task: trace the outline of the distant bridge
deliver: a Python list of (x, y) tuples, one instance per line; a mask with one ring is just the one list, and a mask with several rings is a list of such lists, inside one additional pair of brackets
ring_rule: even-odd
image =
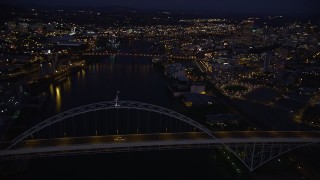
[(195, 60), (197, 59), (196, 56), (186, 56), (168, 55), (168, 56), (156, 54), (137, 53), (124, 53), (118, 52), (118, 53), (100, 52), (87, 52), (89, 53), (84, 53), (81, 55), (88, 56), (107, 56), (111, 55), (124, 56), (132, 56), (147, 57), (151, 57), (156, 58), (166, 57), (176, 59), (187, 60), (191, 60), (189, 59)]
[(10, 142), (3, 143), (0, 153), (0, 159), (4, 160), (52, 156), (57, 156), (73, 154), (84, 154), (114, 152), (122, 152), (179, 149), (186, 149), (224, 147), (232, 153), (251, 171), (252, 171), (274, 158), (294, 149), (319, 142), (320, 140), (320, 132), (309, 131), (311, 132), (295, 131), (282, 132), (276, 131), (233, 131), (212, 132), (202, 125), (195, 121), (179, 113), (163, 107), (145, 103), (129, 101), (118, 101), (116, 98), (116, 102), (110, 101), (91, 104), (75, 108), (61, 113), (51, 117), (34, 126), (15, 138)]

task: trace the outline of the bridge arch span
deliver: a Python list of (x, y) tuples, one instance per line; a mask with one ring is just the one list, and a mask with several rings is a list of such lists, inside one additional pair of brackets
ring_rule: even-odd
[(7, 147), (7, 151), (13, 147), (17, 144), (33, 134), (34, 133), (40, 130), (70, 117), (90, 112), (99, 110), (116, 109), (128, 109), (143, 110), (158, 113), (172, 117), (184, 122), (198, 129), (207, 134), (214, 139), (217, 138), (212, 135), (211, 131), (202, 125), (188, 117), (184, 115), (164, 107), (146, 103), (130, 101), (117, 101), (117, 104), (113, 101), (109, 101), (103, 102), (94, 103), (86, 105), (71, 109), (53, 116), (37, 124), (24, 132), (12, 140), (10, 146)]

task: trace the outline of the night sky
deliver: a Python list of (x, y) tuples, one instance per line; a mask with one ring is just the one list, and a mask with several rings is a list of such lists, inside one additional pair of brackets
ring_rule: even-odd
[(320, 0), (5, 0), (1, 2), (13, 4), (23, 5), (27, 4), (52, 6), (92, 6), (96, 7), (107, 6), (120, 6), (136, 8), (141, 9), (154, 9), (173, 10), (177, 10), (199, 12), (207, 12), (230, 13), (258, 13), (279, 14), (312, 13), (320, 13)]

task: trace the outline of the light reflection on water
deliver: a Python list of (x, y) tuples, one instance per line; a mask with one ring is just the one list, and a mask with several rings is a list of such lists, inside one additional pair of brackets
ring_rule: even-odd
[(51, 101), (46, 104), (50, 104), (46, 110), (48, 113), (53, 115), (78, 106), (101, 101), (106, 101), (114, 99), (114, 93), (118, 90), (122, 90), (121, 97), (123, 99), (154, 103), (159, 105), (170, 106), (169, 99), (167, 96), (164, 82), (161, 76), (152, 67), (151, 60), (148, 58), (114, 57), (102, 57), (99, 62), (94, 59), (89, 64), (86, 69), (83, 69), (68, 77), (63, 83), (59, 84), (54, 83), (49, 85), (49, 93), (51, 97)]
[(61, 100), (60, 87), (58, 86), (56, 86), (56, 99), (55, 97), (56, 104), (56, 108), (57, 112), (59, 112), (61, 108)]
[(68, 93), (71, 92), (71, 79), (69, 76), (66, 81), (63, 83), (63, 87), (64, 91)]
[[(54, 101), (56, 112), (60, 112), (61, 108), (61, 90), (60, 86), (55, 86), (54, 84), (50, 84), (49, 90), (50, 88), (50, 94), (53, 101)], [(71, 85), (71, 82), (69, 82), (70, 86), (69, 84), (69, 92), (71, 88), (70, 89)]]
[(50, 84), (49, 90), (50, 88), (50, 93), (51, 97), (54, 97), (54, 85), (52, 84)]

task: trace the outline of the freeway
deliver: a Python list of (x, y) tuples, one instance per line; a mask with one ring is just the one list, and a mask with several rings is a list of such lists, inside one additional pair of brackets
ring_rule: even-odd
[(92, 144), (100, 144), (127, 143), (150, 142), (159, 141), (163, 142), (167, 141), (186, 140), (184, 141), (193, 140), (206, 140), (214, 144), (223, 143), (251, 142), (294, 142), (292, 141), (302, 142), (306, 141), (306, 142), (315, 140), (320, 141), (320, 132), (316, 131), (310, 131), (306, 132), (302, 131), (222, 131), (218, 132), (211, 132), (216, 138), (215, 140), (210, 137), (205, 133), (199, 132), (171, 133), (145, 134), (112, 135), (102, 136), (74, 137), (69, 137), (49, 139), (44, 139), (26, 140), (19, 143), (12, 148), (15, 149), (34, 148), (49, 147), (75, 145)]
[(66, 155), (69, 154), (81, 154), (109, 152), (125, 152), (132, 151), (182, 149), (204, 148), (237, 146), (241, 144), (247, 146), (248, 143), (254, 144), (254, 146), (263, 148), (268, 145), (282, 147), (283, 144), (287, 144), (289, 147), (293, 144), (292, 148), (299, 146), (316, 143), (320, 143), (320, 132), (314, 132), (290, 131), (286, 132), (270, 131), (239, 131), (237, 132), (227, 131), (211, 133), (217, 138), (213, 138), (207, 134), (202, 132), (169, 133), (147, 134), (110, 135), (102, 136), (74, 137), (69, 137), (49, 139), (43, 139), (25, 140), (18, 143), (10, 149), (6, 149), (11, 143), (2, 143), (2, 150), (0, 150), (0, 159), (4, 160), (25, 158)]
[(212, 132), (213, 135), (218, 138), (298, 138), (296, 139), (303, 138), (320, 138), (320, 131), (219, 131), (217, 132)]

